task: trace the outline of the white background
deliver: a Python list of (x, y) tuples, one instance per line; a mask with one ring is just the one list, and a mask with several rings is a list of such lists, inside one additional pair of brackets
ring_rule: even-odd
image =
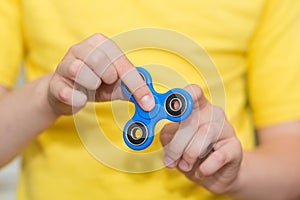
[(0, 170), (0, 200), (15, 200), (16, 198), (16, 191), (17, 181), (19, 174), (20, 159), (18, 158), (16, 159), (8, 165)]

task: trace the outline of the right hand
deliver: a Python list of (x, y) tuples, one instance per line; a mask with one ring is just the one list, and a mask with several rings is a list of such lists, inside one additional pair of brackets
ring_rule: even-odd
[(108, 101), (116, 99), (126, 99), (120, 87), (122, 81), (132, 93), (138, 103), (145, 111), (149, 111), (153, 108), (155, 104), (153, 96), (151, 92), (133, 65), (113, 41), (100, 34), (95, 34), (81, 42), (72, 46), (59, 64), (50, 81), (48, 92), (48, 101), (54, 112), (60, 115), (69, 115), (80, 110), (89, 101)]

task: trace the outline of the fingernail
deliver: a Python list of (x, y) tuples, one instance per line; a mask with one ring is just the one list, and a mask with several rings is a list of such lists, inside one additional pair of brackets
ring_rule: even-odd
[(175, 168), (176, 166), (176, 164), (174, 160), (167, 156), (165, 156), (163, 160), (165, 166), (169, 168)]
[(205, 177), (197, 170), (196, 169), (195, 176), (196, 178), (200, 180), (204, 180)]
[(74, 90), (73, 93), (72, 98), (72, 102), (73, 106), (77, 107), (82, 106), (86, 103), (87, 99), (87, 96), (80, 92), (76, 90)]
[(75, 60), (71, 65), (70, 67), (70, 71), (71, 75), (75, 77), (77, 74), (80, 68), (81, 64), (81, 62), (77, 60)]
[(181, 160), (179, 163), (179, 168), (183, 171), (189, 171), (190, 170), (190, 166), (185, 160)]
[(145, 95), (141, 100), (141, 103), (144, 109), (149, 110), (151, 110), (154, 106), (155, 105), (153, 100), (149, 95)]

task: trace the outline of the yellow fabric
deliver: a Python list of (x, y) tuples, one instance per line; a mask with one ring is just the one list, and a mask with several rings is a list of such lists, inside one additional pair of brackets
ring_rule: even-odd
[[(208, 91), (201, 77), (196, 76), (190, 64), (179, 57), (155, 50), (142, 50), (127, 54), (134, 64), (141, 65), (148, 63), (163, 63), (174, 68), (190, 83), (197, 83), (204, 87), (208, 97), (213, 92), (217, 94), (223, 83), (226, 94), (226, 104), (224, 108), (245, 149), (254, 148), (254, 126), (260, 127), (289, 120), (300, 119), (300, 84), (296, 81), (300, 75), (299, 37), (300, 27), (300, 1), (294, 0), (254, 0), (250, 1), (230, 0), (225, 1), (217, 0), (205, 1), (199, 0), (177, 1), (167, 0), (163, 1), (143, 0), (139, 1), (129, 0), (125, 1), (119, 0), (88, 0), (82, 1), (54, 0), (50, 1), (30, 0), (23, 1), (11, 0), (1, 0), (0, 5), (0, 83), (8, 87), (12, 87), (16, 78), (19, 64), (24, 59), (26, 66), (26, 76), (29, 81), (54, 70), (59, 62), (70, 46), (96, 32), (100, 32), (110, 37), (128, 30), (145, 27), (155, 27), (171, 29), (186, 35), (194, 40), (205, 48), (215, 63), (222, 76), (223, 82), (217, 82), (214, 91)], [(187, 179), (175, 170), (163, 169), (148, 173), (140, 174), (125, 173), (111, 168), (97, 161), (83, 146), (78, 136), (73, 117), (62, 117), (25, 150), (17, 198), (21, 200), (73, 199), (218, 199), (228, 199), (222, 196), (217, 197)], [(99, 124), (109, 139), (116, 145), (125, 148), (122, 139), (121, 129), (114, 119), (111, 103), (104, 103), (96, 106)], [(159, 148), (157, 137), (152, 148)], [(123, 103), (117, 102), (116, 106), (122, 107)], [(89, 122), (89, 116), (83, 119)]]
[(0, 65), (1, 83), (9, 87), (13, 86), (17, 78), (18, 74), (18, 67), (22, 59), (23, 47), (21, 24), (19, 2), (16, 0), (11, 1), (5, 1), (1, 2), (0, 22), (1, 26), (0, 37), (1, 46), (0, 51), (0, 61), (1, 59)]

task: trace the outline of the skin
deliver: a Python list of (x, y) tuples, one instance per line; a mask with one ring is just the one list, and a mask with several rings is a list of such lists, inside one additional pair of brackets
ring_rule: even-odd
[[(127, 58), (111, 40), (100, 34), (96, 34), (71, 47), (65, 56), (59, 64), (49, 84), (48, 99), (51, 106), (58, 115), (63, 114), (69, 115), (73, 113), (72, 108), (78, 111), (90, 100), (101, 101), (105, 101), (117, 99), (125, 99), (120, 89), (121, 80), (127, 86), (143, 109), (147, 111), (151, 110), (154, 106), (154, 100), (152, 94), (141, 77), (136, 72), (136, 76), (128, 78), (125, 76), (130, 76), (131, 72), (136, 71), (132, 63)], [(134, 85), (135, 82), (139, 83), (141, 85)], [(91, 92), (96, 94), (90, 97)], [(112, 95), (115, 89), (116, 91), (113, 97)]]
[[(22, 87), (12, 91), (0, 85), (0, 128), (0, 166), (4, 166), (23, 150), (26, 146), (42, 132), (50, 126), (56, 119), (62, 115), (70, 115), (80, 110), (86, 104), (88, 100), (101, 101), (107, 101), (125, 98), (120, 87), (122, 80), (132, 93), (142, 108), (147, 111), (151, 110), (154, 106), (154, 100), (151, 92), (135, 69), (131, 62), (126, 58), (113, 42), (100, 34), (96, 34), (71, 47), (59, 64), (55, 72), (44, 76), (36, 80), (26, 84)], [(136, 71), (136, 77), (126, 78), (128, 74), (134, 75), (133, 71)], [(95, 49), (101, 47), (102, 44), (105, 48)], [(110, 57), (106, 56), (110, 52)], [(113, 58), (113, 62), (108, 61)], [(135, 86), (134, 83), (140, 83)], [(23, 103), (19, 102), (23, 99)]]
[(240, 142), (237, 138), (234, 130), (231, 125), (227, 120), (225, 114), (222, 109), (209, 103), (198, 86), (194, 85), (190, 85), (186, 89), (191, 95), (195, 104), (194, 109), (190, 117), (180, 124), (176, 123), (167, 124), (161, 131), (160, 138), (165, 150), (164, 162), (167, 167), (172, 168), (176, 168), (188, 178), (192, 181), (206, 188), (212, 192), (218, 194), (227, 194), (239, 199), (244, 199), (263, 200), (268, 199), (279, 200), (296, 199), (300, 197), (300, 193), (299, 189), (300, 181), (299, 168), (300, 170), (300, 159), (296, 158), (300, 150), (300, 121), (292, 121), (259, 128), (258, 133), (260, 144), (257, 148), (252, 151), (248, 152), (242, 150)]
[[(260, 146), (250, 152), (243, 151), (240, 142), (236, 136), (235, 131), (227, 120), (224, 111), (220, 108), (210, 104), (206, 99), (198, 85), (190, 85), (185, 88), (191, 95), (195, 104), (194, 109), (190, 117), (182, 123), (174, 123), (166, 125), (162, 130), (160, 137), (165, 150), (164, 162), (167, 167), (176, 168), (194, 182), (217, 194), (228, 194), (236, 198), (249, 199), (293, 199), (300, 196), (298, 188), (300, 184), (300, 159), (295, 159), (300, 151), (300, 121), (292, 121), (259, 128), (258, 133), (260, 141)], [(13, 91), (0, 85), (0, 166), (4, 166), (23, 150), (27, 145), (58, 118), (63, 115), (70, 115), (79, 111), (89, 101), (108, 101), (125, 98), (120, 88), (121, 81), (125, 83), (143, 108), (148, 111), (154, 107), (153, 95), (136, 72), (130, 61), (125, 57), (114, 43), (101, 34), (96, 34), (71, 47), (62, 60), (54, 73), (48, 74)]]

